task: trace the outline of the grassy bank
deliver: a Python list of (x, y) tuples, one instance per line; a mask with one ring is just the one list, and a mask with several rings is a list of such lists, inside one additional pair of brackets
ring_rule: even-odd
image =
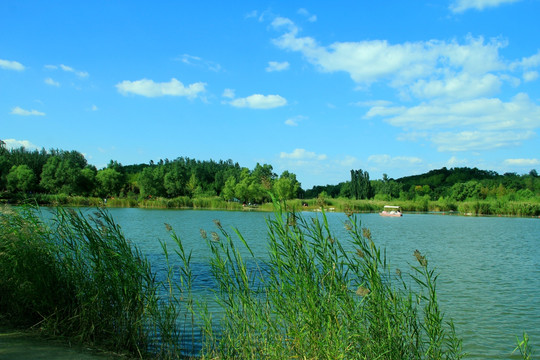
[[(172, 249), (162, 244), (162, 258), (167, 272), (157, 274), (143, 254), (123, 236), (122, 231), (103, 208), (87, 218), (77, 211), (58, 208), (52, 222), (44, 223), (37, 218), (35, 209), (3, 207), (0, 213), (0, 320), (10, 326), (31, 327), (47, 334), (64, 337), (73, 342), (91, 344), (143, 358), (180, 358), (192, 349), (190, 338), (195, 333), (202, 333), (203, 345), (197, 356), (203, 359), (292, 359), (458, 359), (462, 357), (461, 340), (456, 336), (452, 322), (445, 319), (438, 305), (436, 289), (437, 274), (419, 250), (410, 255), (416, 264), (409, 269), (391, 270), (386, 262), (386, 254), (377, 246), (368, 229), (363, 228), (352, 213), (347, 212), (348, 239), (336, 239), (325, 218), (306, 219), (275, 204), (275, 217), (268, 221), (269, 260), (263, 263), (255, 257), (240, 233), (229, 234), (218, 220), (214, 232), (200, 232), (207, 243), (214, 289), (221, 316), (213, 316), (208, 312), (205, 299), (194, 296), (191, 256), (170, 226), (166, 224), (175, 245)], [(346, 241), (354, 248), (353, 252), (344, 251)], [(527, 355), (528, 343), (522, 343), (520, 349)]]
[[(456, 201), (449, 199), (430, 200), (426, 198), (420, 198), (413, 200), (394, 199), (390, 200), (373, 199), (369, 200), (353, 200), (345, 198), (319, 198), (315, 199), (295, 199), (287, 201), (287, 210), (294, 211), (320, 211), (322, 206), (326, 211), (347, 212), (380, 212), (385, 204), (400, 205), (405, 212), (438, 212), (468, 215), (486, 215), (509, 216), (540, 217), (540, 202), (534, 199), (529, 201), (518, 201), (510, 198)], [(93, 197), (70, 196), (62, 194), (56, 195), (37, 194), (31, 195), (23, 195), (19, 194), (15, 197), (0, 197), (0, 203), (19, 204), (26, 204), (46, 206), (96, 207), (100, 206), (113, 207), (134, 207), (154, 209), (196, 209), (264, 211), (272, 212), (274, 208), (272, 203), (248, 205), (232, 201), (226, 201), (219, 197), (209, 197), (143, 198), (111, 198), (105, 199)]]

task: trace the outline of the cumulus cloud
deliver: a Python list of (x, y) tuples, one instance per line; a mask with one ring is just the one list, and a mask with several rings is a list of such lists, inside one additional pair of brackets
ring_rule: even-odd
[(25, 68), (22, 64), (16, 61), (12, 61), (0, 59), (0, 68), (8, 70), (23, 71)]
[(147, 79), (143, 79), (135, 81), (131, 81), (125, 80), (120, 83), (116, 84), (116, 87), (119, 92), (124, 95), (133, 94), (149, 97), (174, 96), (183, 96), (192, 99), (196, 97), (205, 90), (206, 83), (199, 82), (191, 84), (186, 87), (183, 83), (174, 78), (173, 78), (168, 82), (157, 83), (152, 80)]
[(526, 82), (528, 82), (536, 80), (539, 76), (539, 75), (538, 71), (528, 71), (523, 74), (523, 80)]
[(230, 103), (232, 106), (241, 108), (264, 109), (269, 109), (283, 106), (287, 104), (287, 100), (279, 95), (267, 95), (256, 94), (243, 98), (239, 98), (232, 101)]
[(7, 149), (16, 149), (22, 147), (26, 148), (27, 149), (38, 149), (38, 147), (29, 141), (27, 140), (6, 139), (2, 140), (5, 144)]
[(429, 80), (421, 79), (412, 84), (410, 88), (412, 93), (419, 98), (436, 98), (443, 97), (459, 99), (468, 99), (493, 94), (499, 91), (502, 83), (500, 78), (492, 74), (487, 74), (480, 76), (473, 76), (467, 73), (463, 73), (453, 77), (447, 77), (443, 79)]
[(480, 10), (480, 11), (486, 9), (486, 8), (497, 7), (503, 4), (512, 3), (520, 1), (521, 0), (454, 0), (450, 6), (450, 10), (455, 13), (461, 13), (471, 9)]
[(385, 40), (375, 40), (352, 42), (335, 42), (327, 46), (321, 45), (313, 37), (299, 37), (300, 30), (290, 19), (278, 17), (272, 23), (273, 28), (280, 31), (285, 29), (285, 33), (272, 41), (275, 45), (285, 50), (299, 52), (321, 72), (346, 72), (361, 88), (382, 81), (402, 92), (411, 92), (417, 97), (450, 96), (470, 97), (489, 94), (497, 91), (502, 83), (497, 72), (507, 69), (509, 65), (499, 56), (499, 50), (506, 46), (506, 42), (499, 39), (485, 41), (483, 37), (467, 36), (464, 42), (435, 40), (411, 42), (392, 44)]
[(48, 79), (47, 77), (44, 81), (47, 85), (56, 86), (54, 87), (59, 87), (60, 85), (60, 83), (56, 81), (49, 77)]
[(307, 150), (301, 148), (297, 148), (291, 153), (281, 152), (280, 154), (280, 158), (284, 159), (301, 160), (324, 160), (328, 157), (324, 154), (316, 154), (315, 152), (305, 151)]
[(374, 107), (369, 110), (366, 117), (380, 116), (385, 118), (388, 123), (405, 130), (421, 134), (436, 145), (439, 151), (463, 151), (486, 150), (510, 146), (516, 146), (533, 137), (535, 129), (540, 127), (540, 107), (531, 101), (526, 94), (520, 93), (513, 97), (508, 103), (496, 98), (481, 98), (464, 101), (445, 103), (422, 103), (416, 106), (408, 107)]
[(486, 150), (492, 150), (507, 147), (519, 146), (523, 141), (528, 140), (534, 137), (535, 133), (529, 130), (521, 131), (485, 131), (471, 130), (469, 131), (445, 132), (435, 133), (430, 140), (437, 146), (438, 151), (447, 152), (475, 151)]
[(517, 158), (515, 159), (508, 159), (504, 160), (504, 164), (506, 165), (517, 166), (533, 166), (540, 165), (540, 160), (538, 159), (531, 159)]
[[(434, 144), (439, 151), (466, 151), (483, 150), (518, 145), (531, 138), (540, 125), (540, 107), (530, 100), (527, 94), (519, 93), (509, 100), (497, 98), (504, 85), (519, 86), (522, 81), (531, 82), (540, 78), (540, 52), (514, 61), (503, 58), (501, 50), (509, 44), (502, 38), (486, 39), (469, 35), (462, 40), (436, 40), (394, 43), (383, 40), (336, 42), (327, 45), (319, 43), (315, 38), (300, 35), (301, 30), (291, 19), (276, 17), (270, 25), (282, 34), (272, 40), (278, 48), (299, 53), (320, 72), (346, 72), (362, 91), (377, 83), (395, 90), (397, 95), (409, 102), (396, 105), (386, 101), (358, 102), (353, 105), (369, 107), (364, 118), (380, 117), (395, 127), (403, 129), (400, 139), (412, 141), (425, 140)], [(477, 1), (455, 1), (455, 7), (482, 8), (501, 4), (506, 1)], [(524, 71), (520, 77), (511, 72)]]
[(480, 130), (532, 129), (540, 127), (540, 107), (532, 102), (526, 94), (522, 93), (515, 95), (510, 102), (504, 102), (497, 98), (482, 98), (450, 103), (423, 103), (409, 108), (403, 107), (374, 107), (367, 112), (367, 117), (378, 116), (390, 116), (387, 120), (390, 124), (400, 127), (404, 127), (420, 129), (443, 128), (450, 128), (470, 126)]
[(12, 109), (11, 114), (15, 115), (24, 116), (42, 116), (46, 115), (45, 113), (35, 110), (27, 110), (23, 109), (20, 107), (16, 107)]
[(282, 62), (270, 61), (269, 60), (268, 65), (265, 70), (268, 72), (281, 71), (287, 70), (289, 68), (290, 64), (287, 62)]

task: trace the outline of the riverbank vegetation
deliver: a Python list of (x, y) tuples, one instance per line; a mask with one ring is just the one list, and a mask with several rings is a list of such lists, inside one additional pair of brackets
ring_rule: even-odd
[(0, 142), (0, 202), (18, 204), (27, 202), (42, 205), (99, 206), (158, 208), (197, 208), (237, 210), (244, 209), (272, 210), (271, 196), (284, 200), (297, 209), (316, 210), (323, 206), (336, 211), (379, 211), (386, 202), (400, 205), (406, 211), (438, 211), (468, 214), (526, 216), (540, 216), (540, 177), (535, 169), (526, 174), (507, 173), (500, 175), (492, 171), (467, 168), (437, 169), (424, 174), (393, 179), (384, 174), (382, 179), (371, 180), (367, 171), (351, 169), (350, 180), (334, 185), (316, 186), (310, 189), (303, 189), (294, 174), (287, 171), (278, 176), (268, 164), (258, 164), (251, 170), (229, 160), (225, 161), (202, 161), (185, 158), (125, 166), (112, 160), (105, 168), (98, 170), (95, 166), (89, 165), (83, 155), (77, 151), (9, 149), (2, 147)]
[(336, 238), (324, 215), (308, 219), (282, 210), (277, 204), (274, 219), (268, 221), (269, 260), (264, 262), (257, 259), (239, 232), (232, 237), (216, 219), (214, 231), (200, 231), (207, 244), (215, 298), (220, 308), (219, 315), (210, 315), (205, 304), (209, 299), (197, 297), (190, 254), (172, 228), (166, 224), (175, 244), (174, 250), (162, 244), (165, 273), (157, 273), (143, 254), (124, 237), (120, 228), (104, 209), (99, 209), (91, 216), (58, 207), (52, 220), (43, 223), (36, 209), (3, 207), (0, 216), (0, 320), (13, 326), (31, 327), (47, 334), (65, 337), (73, 342), (87, 343), (145, 358), (180, 358), (192, 349), (189, 339), (195, 334), (202, 334), (202, 345), (196, 355), (204, 359), (244, 358), (248, 359), (333, 358), (360, 359), (373, 358), (458, 359), (462, 357), (461, 341), (439, 307), (436, 292), (436, 274), (420, 251), (411, 252), (411, 259), (417, 263), (409, 269), (390, 269), (385, 255), (367, 229), (362, 228), (353, 214), (348, 212), (345, 223), (349, 237), (346, 241)]

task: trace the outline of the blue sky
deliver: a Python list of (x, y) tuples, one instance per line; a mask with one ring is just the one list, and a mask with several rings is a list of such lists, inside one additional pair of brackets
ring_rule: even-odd
[(394, 178), (416, 174), (443, 167), (469, 167), (522, 174), (540, 168), (540, 45), (540, 0), (360, 1), (154, 1), (17, 1), (0, 1), (0, 137), (9, 147), (79, 150), (90, 163), (102, 168), (112, 159), (126, 165), (182, 157), (209, 160), (231, 159), (252, 170), (257, 162), (271, 164), (279, 175), (284, 169), (295, 173), (304, 188), (349, 180), (350, 169), (366, 169), (375, 180), (385, 173)]

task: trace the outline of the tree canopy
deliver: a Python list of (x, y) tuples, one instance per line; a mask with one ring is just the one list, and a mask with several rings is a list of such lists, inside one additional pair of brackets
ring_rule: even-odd
[(253, 169), (244, 168), (231, 160), (203, 161), (182, 157), (171, 160), (167, 159), (143, 164), (124, 165), (112, 160), (103, 170), (89, 164), (80, 152), (54, 149), (28, 150), (24, 148), (7, 149), (2, 141), (0, 145), (0, 192), (19, 193), (40, 193), (108, 197), (165, 198), (186, 197), (208, 197), (219, 196), (225, 200), (246, 203), (261, 203), (270, 201), (272, 195), (279, 199), (287, 200), (297, 198), (319, 198), (322, 193), (327, 198), (378, 199), (382, 200), (401, 199), (409, 200), (420, 198), (433, 200), (448, 199), (459, 201), (470, 199), (481, 199), (507, 197), (518, 199), (529, 199), (540, 195), (540, 180), (537, 170), (533, 169), (527, 174), (506, 173), (501, 175), (493, 171), (463, 167), (432, 170), (424, 174), (392, 179), (384, 173), (382, 179), (371, 180), (368, 172), (361, 169), (350, 170), (350, 180), (333, 185), (319, 185), (307, 190), (303, 189), (295, 174), (285, 170), (278, 176), (271, 165), (257, 163)]

